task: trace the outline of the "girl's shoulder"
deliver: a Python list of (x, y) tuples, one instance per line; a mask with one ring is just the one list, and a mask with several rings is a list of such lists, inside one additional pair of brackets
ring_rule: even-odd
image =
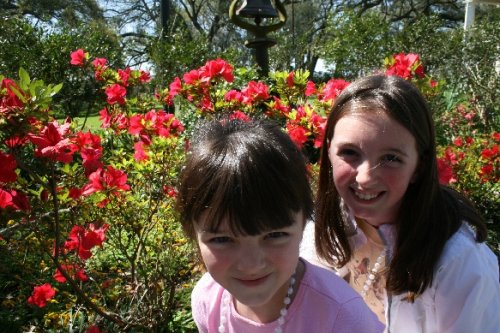
[(209, 273), (204, 273), (202, 277), (201, 277), (193, 288), (191, 297), (193, 302), (199, 302), (203, 300), (214, 300), (215, 298), (220, 299), (224, 290), (211, 276)]
[(339, 305), (349, 302), (355, 299), (360, 299), (360, 295), (353, 290), (346, 281), (333, 271), (324, 267), (319, 266), (309, 262), (306, 260), (300, 259), (304, 261), (306, 269), (304, 277), (301, 282), (301, 286), (308, 294), (308, 296), (312, 296), (329, 301)]
[(438, 263), (438, 269), (453, 265), (463, 265), (466, 261), (471, 269), (477, 268), (482, 270), (486, 270), (490, 269), (494, 272), (498, 272), (498, 261), (495, 255), (485, 242), (477, 242), (475, 238), (476, 233), (472, 227), (467, 222), (463, 222), (461, 227), (451, 236), (446, 243), (440, 259)]

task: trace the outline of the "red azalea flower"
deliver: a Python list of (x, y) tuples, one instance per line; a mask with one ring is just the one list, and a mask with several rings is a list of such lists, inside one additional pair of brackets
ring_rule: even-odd
[(140, 141), (134, 144), (134, 156), (135, 160), (139, 162), (143, 161), (148, 160), (149, 157), (147, 153), (144, 148), (145, 145), (144, 142)]
[[(75, 279), (84, 282), (88, 280), (88, 278), (83, 268), (73, 265), (61, 265), (61, 268), (65, 271), (71, 276)], [(66, 279), (59, 269), (56, 269), (56, 271), (53, 277), (57, 282), (64, 283), (67, 281)]]
[(73, 187), (72, 189), (71, 187), (68, 193), (68, 196), (73, 199), (76, 200), (78, 200), (82, 195), (82, 190)]
[(9, 182), (13, 182), (17, 179), (17, 175), (15, 171), (17, 167), (17, 164), (15, 159), (13, 155), (8, 154), (4, 154), (1, 150), (0, 152), (0, 182), (7, 183)]
[(308, 97), (314, 94), (316, 94), (316, 87), (314, 82), (310, 81), (308, 81), (306, 85), (305, 92), (305, 96)]
[(139, 135), (145, 128), (145, 121), (144, 116), (140, 114), (135, 114), (137, 115), (132, 116), (129, 121), (129, 125), (128, 132), (131, 134), (135, 135)]
[(130, 189), (130, 186), (126, 184), (127, 179), (127, 175), (123, 171), (115, 169), (111, 166), (108, 166), (106, 170), (101, 169), (101, 168), (89, 175), (89, 183), (85, 185), (81, 193), (86, 196), (91, 194), (95, 192), (105, 191), (109, 191), (110, 195), (114, 194), (118, 194), (118, 190), (126, 191)]
[(200, 70), (194, 69), (183, 75), (183, 79), (186, 84), (191, 85), (197, 85), (203, 78), (203, 76)]
[(92, 62), (93, 65), (95, 69), (101, 68), (105, 68), (107, 63), (107, 59), (103, 58), (95, 58)]
[(292, 72), (294, 71), (290, 72), (286, 79), (287, 86), (291, 88), (295, 87), (294, 86), (294, 72)]
[(178, 94), (182, 91), (182, 83), (179, 77), (175, 77), (174, 81), (169, 85), (169, 95), (172, 97), (176, 96)]
[(234, 78), (233, 71), (233, 67), (224, 60), (219, 58), (219, 59), (207, 61), (207, 62), (204, 66), (200, 68), (200, 74), (203, 82), (209, 82), (212, 80), (216, 80), (222, 78), (228, 82), (233, 82)]
[(175, 198), (177, 197), (177, 191), (173, 186), (165, 185), (164, 184), (163, 189), (164, 194), (168, 196), (168, 197)]
[(437, 161), (439, 180), (440, 184), (446, 185), (449, 184), (453, 183), (457, 181), (453, 173), (453, 171), (452, 167), (449, 163), (449, 161), (445, 158), (441, 158), (437, 160)]
[(31, 209), (28, 198), (23, 192), (12, 190), (10, 192), (12, 199), (12, 207), (17, 211), (22, 211), (27, 212)]
[(234, 111), (230, 116), (230, 119), (237, 119), (241, 120), (245, 122), (249, 122), (251, 119), (246, 114), (241, 111), (237, 110), (238, 111)]
[(8, 78), (3, 78), (1, 82), (0, 89), (0, 93), (4, 90), (5, 94), (0, 94), (1, 99), (0, 100), (0, 113), (6, 113), (1, 110), (8, 110), (8, 108), (20, 108), (24, 107), (24, 104), (19, 98), (14, 91), (18, 91), (20, 93), (24, 96), (26, 95), (17, 85), (14, 81)]
[(139, 81), (142, 83), (146, 83), (150, 81), (151, 79), (150, 73), (146, 71), (142, 70), (140, 70), (139, 73)]
[(117, 71), (119, 78), (119, 80), (123, 86), (127, 87), (129, 82), (128, 82), (131, 75), (131, 71), (130, 67), (127, 67), (125, 70), (119, 69)]
[(260, 102), (269, 99), (269, 87), (262, 82), (249, 81), (247, 85), (242, 91), (243, 97), (243, 102), (248, 105)]
[(49, 283), (46, 283), (40, 286), (35, 286), (32, 294), (28, 299), (28, 303), (34, 305), (35, 305), (41, 308), (46, 306), (47, 302), (48, 301), (55, 296), (56, 292)]
[(493, 140), (497, 141), (498, 143), (500, 140), (500, 132), (493, 132), (491, 136)]
[(269, 103), (270, 110), (271, 112), (266, 112), (267, 115), (271, 117), (275, 114), (271, 111), (277, 111), (279, 116), (280, 115), (288, 115), (290, 111), (290, 106), (283, 105), (278, 97), (274, 96), (273, 97), (273, 101)]
[(85, 53), (83, 49), (78, 49), (70, 54), (71, 59), (70, 64), (78, 66), (83, 66), (85, 61), (88, 57), (88, 53)]
[(30, 210), (30, 206), (28, 198), (24, 193), (11, 189), (9, 190), (0, 188), (0, 209), (10, 208), (9, 207), (15, 211), (22, 211), (27, 212)]
[(96, 246), (102, 246), (102, 245), (106, 238), (104, 233), (109, 229), (109, 225), (105, 224), (100, 228), (95, 228), (94, 224), (91, 223), (88, 230), (86, 230), (81, 226), (74, 226), (68, 235), (68, 239), (63, 246), (69, 251), (73, 250), (77, 251), (79, 257), (84, 260), (88, 259), (92, 256), (91, 249)]
[(463, 145), (463, 142), (461, 137), (457, 137), (453, 142), (455, 146), (460, 147)]
[(307, 131), (301, 126), (296, 124), (287, 123), (286, 128), (290, 137), (295, 144), (300, 148), (304, 147), (303, 146), (307, 141), (307, 134), (306, 136)]
[(99, 327), (95, 325), (93, 325), (85, 332), (88, 333), (103, 333), (105, 332), (101, 331)]
[(40, 157), (45, 157), (51, 160), (66, 163), (70, 163), (74, 153), (77, 149), (76, 145), (73, 144), (69, 138), (65, 138), (69, 131), (70, 127), (70, 122), (68, 119), (63, 126), (61, 125), (55, 120), (42, 129), (39, 135), (32, 134), (28, 134), (29, 140), (36, 145), (35, 156)]
[(101, 128), (109, 128), (111, 125), (111, 121), (112, 117), (111, 116), (108, 112), (107, 108), (104, 108), (99, 111), (99, 119), (101, 122)]
[(81, 131), (76, 133), (75, 143), (80, 149), (85, 148), (92, 148), (102, 150), (101, 143), (101, 137), (98, 135), (92, 134), (90, 131), (86, 132), (81, 132)]
[(340, 93), (343, 90), (347, 87), (350, 83), (342, 79), (332, 79), (327, 82), (327, 84), (323, 87), (321, 95), (322, 96), (321, 100), (326, 101), (330, 100), (334, 100)]
[(25, 137), (13, 136), (11, 137), (6, 139), (5, 141), (5, 145), (10, 148), (15, 148), (24, 145), (27, 141), (28, 143), (28, 137), (24, 136)]
[(0, 209), (4, 209), (12, 206), (12, 196), (9, 191), (5, 190), (0, 187)]
[(408, 54), (401, 53), (393, 56), (394, 62), (392, 66), (386, 70), (386, 75), (394, 75), (402, 77), (406, 79), (410, 79), (413, 71), (419, 78), (424, 77), (423, 67), (417, 54), (410, 53)]
[(490, 149), (486, 148), (482, 150), (481, 155), (484, 159), (491, 160), (498, 155), (499, 150), (497, 144), (496, 144)]
[(121, 105), (125, 104), (126, 88), (119, 84), (115, 83), (105, 89), (105, 92), (107, 96), (107, 103), (113, 105), (111, 104), (116, 104), (116, 103)]
[(224, 96), (224, 100), (227, 102), (234, 102), (239, 104), (242, 103), (243, 99), (243, 96), (241, 92), (236, 90), (229, 90)]

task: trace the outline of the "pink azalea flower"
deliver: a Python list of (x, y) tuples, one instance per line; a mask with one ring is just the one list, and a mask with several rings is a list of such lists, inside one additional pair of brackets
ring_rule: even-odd
[(134, 156), (135, 160), (139, 162), (143, 161), (148, 160), (149, 157), (144, 148), (145, 146), (144, 142), (142, 141), (140, 141), (134, 144), (134, 149), (135, 151)]
[(126, 88), (119, 84), (115, 83), (105, 89), (105, 92), (107, 96), (107, 103), (110, 104), (116, 104), (116, 103), (121, 105), (125, 104)]
[(70, 122), (68, 119), (62, 126), (55, 120), (52, 122), (47, 124), (38, 135), (32, 134), (28, 134), (29, 140), (37, 147), (35, 151), (35, 156), (40, 157), (45, 157), (51, 160), (66, 163), (71, 163), (74, 153), (77, 149), (77, 145), (73, 144), (70, 138), (64, 137), (68, 135), (70, 128)]
[(85, 53), (83, 49), (78, 49), (70, 54), (71, 59), (70, 64), (77, 66), (83, 66), (85, 61), (88, 57), (88, 53)]

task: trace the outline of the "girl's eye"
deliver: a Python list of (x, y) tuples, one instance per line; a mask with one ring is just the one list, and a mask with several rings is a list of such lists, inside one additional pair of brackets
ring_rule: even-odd
[(275, 231), (277, 232), (272, 232), (267, 234), (265, 237), (267, 239), (275, 239), (282, 238), (288, 236), (288, 233), (279, 231)]
[(397, 156), (392, 154), (387, 154), (389, 155), (384, 156), (383, 161), (383, 163), (398, 163), (403, 161)]
[(210, 243), (218, 244), (222, 244), (231, 242), (233, 240), (229, 237), (225, 236), (217, 236), (219, 237), (214, 237), (209, 240)]
[(352, 157), (357, 155), (357, 153), (356, 151), (352, 149), (344, 148), (339, 150), (338, 153), (339, 156)]

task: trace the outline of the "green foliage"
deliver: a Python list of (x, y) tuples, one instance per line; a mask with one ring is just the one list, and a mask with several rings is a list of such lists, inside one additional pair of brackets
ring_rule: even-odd
[(116, 35), (104, 26), (98, 23), (91, 23), (70, 28), (64, 28), (59, 31), (46, 32), (41, 29), (35, 29), (26, 21), (15, 18), (11, 18), (0, 21), (0, 72), (9, 77), (13, 78), (17, 76), (17, 69), (22, 67), (33, 77), (48, 82), (59, 82), (63, 84), (62, 90), (54, 99), (55, 103), (54, 110), (60, 117), (67, 116), (88, 115), (95, 107), (102, 97), (97, 94), (98, 88), (95, 82), (91, 80), (88, 73), (78, 73), (71, 70), (70, 59), (68, 55), (73, 50), (83, 47), (101, 57), (107, 58), (111, 66), (122, 66), (120, 46)]
[(380, 68), (380, 58), (398, 52), (393, 52), (390, 25), (380, 13), (375, 12), (360, 16), (356, 13), (352, 11), (350, 12), (345, 12), (333, 18), (333, 22), (327, 29), (328, 38), (325, 44), (321, 49), (320, 56), (329, 62), (334, 64), (333, 77), (340, 77), (350, 80), (364, 74), (370, 74), (375, 70)]

